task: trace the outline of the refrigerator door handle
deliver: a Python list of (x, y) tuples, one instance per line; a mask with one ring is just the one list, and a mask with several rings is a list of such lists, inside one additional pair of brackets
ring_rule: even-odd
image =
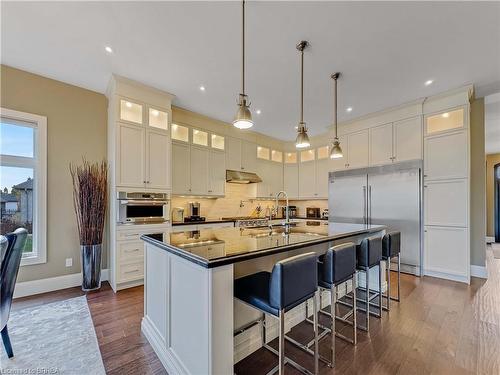
[(370, 184), (368, 187), (368, 224), (372, 225), (372, 202), (371, 198), (372, 194), (372, 187)]
[(363, 186), (363, 222), (364, 224), (368, 224), (367, 217), (367, 187), (365, 186)]

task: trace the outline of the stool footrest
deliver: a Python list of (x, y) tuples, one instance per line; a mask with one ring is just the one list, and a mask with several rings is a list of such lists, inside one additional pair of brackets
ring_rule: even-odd
[[(285, 356), (285, 360), (284, 364), (289, 364), (293, 367), (297, 369), (299, 371), (307, 375), (315, 375), (310, 371), (304, 367), (300, 365), (299, 364), (288, 357)], [(265, 348), (274, 354), (278, 356), (279, 356), (279, 352), (278, 351), (267, 344), (265, 344), (264, 347)], [(277, 371), (278, 367), (277, 365), (273, 370), (272, 370), (267, 374), (273, 374)], [(285, 334), (285, 339), (290, 339), (286, 336)], [(314, 356), (314, 351), (313, 354)]]

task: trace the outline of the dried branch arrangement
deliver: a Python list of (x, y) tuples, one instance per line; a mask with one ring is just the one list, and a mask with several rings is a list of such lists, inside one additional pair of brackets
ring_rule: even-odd
[(70, 171), (73, 183), (73, 199), (81, 245), (94, 245), (102, 243), (105, 222), (107, 202), (107, 165), (106, 161), (91, 163), (83, 158), (83, 165), (77, 165), (70, 163)]

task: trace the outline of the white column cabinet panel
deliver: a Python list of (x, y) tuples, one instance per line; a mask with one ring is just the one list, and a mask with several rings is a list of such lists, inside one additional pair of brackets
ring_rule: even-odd
[(457, 180), (435, 181), (426, 182), (424, 186), (425, 225), (450, 226), (467, 227), (468, 215), (468, 181), (465, 179)]
[(328, 159), (320, 159), (316, 160), (315, 184), (315, 188), (314, 197), (317, 198), (323, 198), (328, 199), (328, 176), (331, 169), (331, 165), (329, 157)]
[(190, 157), (190, 147), (188, 144), (173, 142), (172, 145), (172, 192), (175, 194), (190, 194), (190, 164), (191, 166)]
[(241, 141), (241, 170), (249, 172), (255, 172), (257, 169), (257, 148), (256, 144), (246, 141)]
[(440, 277), (445, 277), (449, 279), (455, 279), (458, 281), (468, 282), (469, 266), (468, 243), (469, 241), (467, 228), (444, 227), (438, 227), (426, 226), (424, 234), (424, 261), (426, 274), (431, 275), (436, 275)]
[(191, 184), (190, 191), (191, 194), (200, 195), (208, 195), (208, 182), (209, 178), (208, 165), (208, 149), (204, 147), (191, 146), (190, 163), (190, 180)]
[(424, 165), (424, 173), (426, 178), (431, 179), (440, 178), (438, 179), (468, 178), (468, 141), (467, 130), (454, 133), (449, 133), (433, 136), (426, 137), (424, 141), (425, 154)]
[(348, 135), (348, 148), (347, 152), (348, 158), (348, 168), (359, 168), (368, 166), (369, 162), (369, 134), (368, 130), (354, 133)]
[(315, 161), (309, 161), (305, 162), (299, 162), (299, 198), (314, 198), (316, 191), (315, 186), (316, 176), (316, 172)]
[(226, 160), (226, 156), (224, 152), (212, 150), (209, 153), (209, 179), (208, 192), (210, 195), (214, 195), (223, 196), (225, 193), (226, 168), (225, 164)]
[(226, 137), (225, 143), (226, 159), (226, 168), (230, 170), (237, 170), (237, 171), (241, 170), (242, 164), (242, 143), (240, 139), (230, 137)]
[(171, 145), (170, 138), (166, 132), (161, 132), (148, 130), (147, 133), (147, 185), (148, 188), (163, 189), (171, 189), (171, 183), (170, 156), (171, 152), (170, 145)]
[(278, 162), (272, 162), (271, 160), (270, 165), (270, 187), (269, 192), (272, 197), (274, 197), (279, 191), (283, 190), (283, 164)]
[(290, 198), (299, 198), (299, 178), (298, 163), (292, 164), (284, 164), (284, 190), (286, 191)]
[(145, 128), (133, 125), (118, 123), (118, 130), (117, 161), (118, 166), (117, 171), (117, 186), (134, 187), (144, 188), (146, 183), (145, 170), (146, 159), (145, 144)]
[(396, 122), (393, 123), (394, 135), (394, 142), (393, 147), (394, 151), (393, 160), (399, 162), (409, 160), (422, 159), (422, 121), (420, 116)]
[(389, 164), (393, 162), (393, 123), (383, 125), (372, 128), (369, 130), (370, 140), (370, 165), (378, 165)]

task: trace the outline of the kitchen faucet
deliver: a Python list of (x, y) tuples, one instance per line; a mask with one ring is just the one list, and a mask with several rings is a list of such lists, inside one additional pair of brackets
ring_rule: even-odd
[(289, 208), (288, 210), (289, 205), (289, 201), (287, 193), (284, 191), (279, 191), (276, 195), (276, 216), (278, 215), (278, 211), (280, 207), (278, 200), (280, 196), (282, 196), (286, 199), (285, 214), (285, 224), (284, 222), (285, 228), (285, 233), (288, 234), (289, 230), (290, 223), (289, 218)]

